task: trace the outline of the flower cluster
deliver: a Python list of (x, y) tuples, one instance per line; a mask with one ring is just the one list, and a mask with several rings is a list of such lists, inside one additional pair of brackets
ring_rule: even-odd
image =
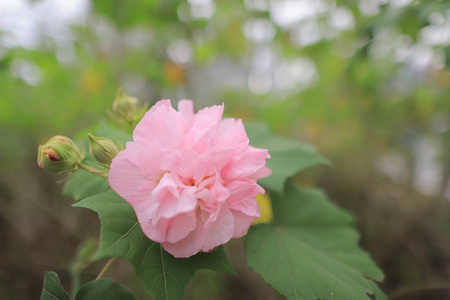
[(194, 114), (192, 101), (183, 100), (178, 103), (178, 111), (172, 108), (170, 100), (161, 100), (150, 109), (136, 127), (133, 134), (133, 141), (126, 144), (126, 149), (120, 152), (113, 160), (110, 168), (109, 181), (112, 188), (133, 206), (143, 231), (151, 240), (161, 243), (164, 249), (176, 257), (188, 257), (200, 252), (208, 252), (234, 238), (245, 235), (252, 221), (259, 217), (260, 211), (254, 196), (265, 192), (255, 181), (272, 173), (266, 166), (266, 159), (270, 157), (266, 149), (260, 149), (249, 146), (249, 141), (242, 122), (231, 118), (222, 119), (224, 105), (208, 107)]

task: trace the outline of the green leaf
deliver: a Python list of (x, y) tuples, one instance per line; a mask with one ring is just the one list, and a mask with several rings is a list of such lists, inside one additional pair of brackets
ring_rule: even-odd
[(78, 292), (74, 300), (136, 300), (135, 296), (129, 291), (120, 284), (114, 282), (108, 278), (103, 278), (91, 282), (83, 286)]
[(70, 298), (62, 286), (58, 276), (55, 272), (46, 272), (45, 275), (43, 287), (40, 299), (43, 300), (70, 300)]
[[(121, 285), (112, 281), (111, 279), (103, 278), (88, 283), (81, 288), (76, 295), (75, 300), (136, 300), (132, 293)], [(70, 300), (70, 298), (61, 285), (58, 275), (54, 272), (46, 272), (45, 276), (43, 289), (41, 295), (41, 300)]]
[(144, 235), (138, 222), (134, 211), (130, 204), (120, 197), (112, 189), (110, 191), (88, 198), (73, 205), (75, 206), (88, 208), (97, 212), (102, 224), (99, 249), (94, 258), (99, 258), (111, 256), (116, 257), (123, 257), (131, 262), (137, 275), (143, 282), (148, 292), (158, 299), (182, 299), (186, 287), (188, 283), (198, 269), (208, 269), (232, 273), (234, 271), (228, 260), (222, 246), (211, 253), (200, 253), (189, 258), (175, 258), (164, 250), (160, 244), (150, 240)]
[(282, 194), (286, 179), (303, 170), (318, 164), (330, 164), (327, 160), (316, 153), (313, 147), (310, 145), (286, 138), (272, 135), (269, 130), (266, 124), (262, 123), (249, 123), (244, 125), (252, 146), (269, 150), (272, 159), (267, 159), (267, 167), (273, 171), (272, 175), (266, 178), (261, 179), (258, 183), (265, 188), (278, 192)]
[(248, 265), (261, 275), (270, 284), (288, 299), (332, 299), (337, 300), (370, 299), (368, 295), (375, 293), (375, 289), (367, 278), (375, 280), (383, 280), (383, 275), (367, 254), (358, 247), (359, 234), (353, 228), (353, 222), (352, 217), (330, 203), (323, 194), (315, 190), (302, 190), (290, 183), (286, 186), (285, 195), (274, 195), (272, 200), (276, 225), (260, 225), (251, 228), (246, 239), (246, 254)]
[(76, 201), (81, 200), (93, 195), (94, 195), (108, 191), (110, 189), (109, 184), (107, 178), (101, 177), (88, 172), (84, 170), (79, 169), (67, 182), (65, 186), (63, 191), (65, 195), (72, 196)]
[(374, 292), (375, 298), (375, 300), (389, 300), (388, 298), (381, 290), (375, 282), (369, 280), (369, 283), (372, 287)]
[[(78, 169), (72, 177), (67, 182), (64, 188), (64, 194), (70, 196), (74, 197), (75, 200), (81, 200), (91, 196), (105, 192), (110, 189), (107, 178), (98, 176), (81, 169)], [(87, 138), (87, 133), (91, 133), (96, 136), (109, 138), (114, 141), (119, 141), (122, 145), (131, 140), (131, 135), (120, 131), (101, 121), (99, 124), (83, 133), (78, 136), (84, 138), (83, 142), (83, 146), (86, 152), (89, 148), (89, 144)], [(95, 162), (91, 159), (87, 153), (86, 157), (83, 163), (91, 166), (95, 166)]]

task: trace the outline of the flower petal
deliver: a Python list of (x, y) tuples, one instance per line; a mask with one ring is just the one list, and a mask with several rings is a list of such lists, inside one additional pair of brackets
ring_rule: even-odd
[(183, 142), (184, 145), (193, 149), (199, 154), (203, 153), (209, 149), (211, 142), (215, 136), (220, 125), (224, 107), (222, 106), (214, 106), (205, 108), (199, 111), (194, 117), (192, 125), (187, 135), (184, 137)]
[(151, 194), (151, 200), (159, 204), (157, 209), (151, 217), (152, 217), (154, 224), (158, 222), (160, 218), (170, 219), (176, 216), (176, 215), (194, 210), (197, 204), (197, 200), (194, 194), (196, 189), (194, 188), (184, 189), (180, 192), (179, 188), (169, 173), (166, 173), (161, 179), (158, 185), (153, 190)]
[(180, 112), (184, 119), (185, 123), (185, 128), (188, 129), (191, 127), (193, 121), (194, 115), (193, 102), (190, 100), (180, 100), (178, 103), (178, 112)]
[(239, 238), (245, 235), (247, 232), (252, 222), (260, 216), (249, 216), (245, 214), (238, 211), (230, 210), (233, 214), (234, 220), (234, 229), (233, 233), (232, 238)]
[(222, 205), (222, 206), (215, 221), (205, 225), (205, 241), (201, 251), (207, 252), (218, 246), (227, 242), (231, 239), (234, 229), (234, 219), (232, 214), (226, 205)]
[(184, 131), (184, 120), (181, 114), (174, 110), (171, 105), (169, 100), (161, 100), (154, 105), (144, 116), (136, 127), (133, 133), (133, 140), (143, 146), (154, 146), (156, 142), (161, 151), (169, 149), (170, 150), (179, 148), (181, 143)]
[(205, 235), (205, 229), (197, 213), (197, 223), (196, 228), (189, 233), (185, 238), (178, 241), (174, 243), (168, 242), (162, 242), (161, 244), (164, 248), (164, 249), (175, 257), (180, 258), (185, 257), (189, 257), (201, 251), (202, 247), (204, 243)]

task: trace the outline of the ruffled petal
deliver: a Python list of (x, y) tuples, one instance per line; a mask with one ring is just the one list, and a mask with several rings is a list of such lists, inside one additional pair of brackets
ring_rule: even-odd
[(167, 252), (178, 258), (182, 258), (189, 257), (201, 251), (205, 238), (205, 229), (201, 220), (197, 215), (197, 224), (194, 230), (193, 230), (184, 238), (174, 243), (166, 242), (162, 242), (161, 244)]
[(137, 143), (145, 147), (149, 146), (153, 147), (157, 145), (160, 151), (168, 150), (179, 149), (181, 144), (184, 132), (184, 120), (181, 114), (174, 110), (171, 105), (169, 100), (161, 100), (154, 105), (144, 116), (136, 127), (133, 133), (133, 140)]
[(191, 212), (179, 214), (171, 220), (170, 225), (167, 230), (167, 235), (166, 240), (171, 243), (177, 242), (186, 237), (189, 233), (195, 229), (197, 224), (196, 219), (196, 215), (195, 211), (189, 211)]
[(210, 148), (211, 142), (214, 138), (220, 125), (224, 107), (222, 106), (214, 106), (205, 108), (201, 110), (195, 115), (193, 120), (192, 125), (188, 133), (183, 140), (183, 145), (190, 148), (194, 149), (197, 153), (201, 154), (205, 152)]
[(195, 188), (186, 189), (180, 190), (170, 174), (166, 173), (161, 179), (158, 185), (153, 190), (151, 194), (151, 201), (158, 203), (158, 208), (151, 217), (152, 217), (154, 225), (161, 218), (171, 219), (179, 214), (188, 212), (194, 210), (197, 205), (197, 201), (195, 195)]
[[(129, 201), (133, 201), (133, 196), (135, 196), (136, 192), (141, 185), (149, 181), (139, 168), (137, 167), (128, 159), (125, 151), (122, 151), (114, 158), (111, 164), (108, 179), (110, 185), (120, 196)], [(150, 186), (155, 186), (155, 184)]]
[(219, 127), (217, 134), (214, 139), (212, 143), (212, 149), (223, 149), (232, 148), (237, 156), (238, 155), (245, 152), (249, 145), (249, 140), (245, 131), (245, 129), (240, 119), (236, 120), (232, 118), (227, 118), (222, 120)]
[(178, 174), (185, 185), (191, 185), (200, 183), (203, 179), (205, 175), (205, 163), (202, 158), (198, 153), (191, 149), (185, 149), (168, 154), (166, 160), (163, 162), (162, 167), (167, 170), (174, 173)]
[(232, 214), (226, 205), (223, 205), (220, 210), (215, 221), (205, 225), (205, 241), (201, 251), (207, 252), (222, 244), (224, 244), (230, 240), (233, 234), (234, 228), (234, 219)]
[(241, 212), (237, 211), (231, 210), (232, 213), (234, 218), (234, 228), (232, 238), (239, 238), (245, 235), (250, 227), (252, 222), (260, 216), (249, 216)]
[(263, 194), (265, 193), (264, 189), (257, 184), (253, 181), (248, 179), (243, 179), (234, 181), (227, 186), (228, 190), (229, 190), (230, 194), (226, 201), (229, 207), (233, 209), (238, 209), (241, 202), (245, 200), (250, 198), (254, 198), (258, 194)]
[(241, 156), (236, 158), (227, 165), (221, 173), (223, 177), (230, 178), (245, 178), (251, 176), (264, 167), (266, 163), (266, 159), (270, 157), (268, 150), (256, 148), (249, 146), (248, 151)]
[(185, 123), (185, 127), (188, 131), (192, 125), (193, 120), (194, 116), (193, 102), (190, 100), (180, 100), (178, 103), (178, 112), (180, 112), (184, 119)]

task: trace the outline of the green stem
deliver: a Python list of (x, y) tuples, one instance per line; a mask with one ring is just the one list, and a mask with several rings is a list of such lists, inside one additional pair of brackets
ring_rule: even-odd
[(93, 174), (103, 177), (108, 177), (108, 174), (106, 173), (104, 173), (94, 168), (88, 166), (80, 162), (79, 164), (78, 162), (78, 166), (83, 169)]

